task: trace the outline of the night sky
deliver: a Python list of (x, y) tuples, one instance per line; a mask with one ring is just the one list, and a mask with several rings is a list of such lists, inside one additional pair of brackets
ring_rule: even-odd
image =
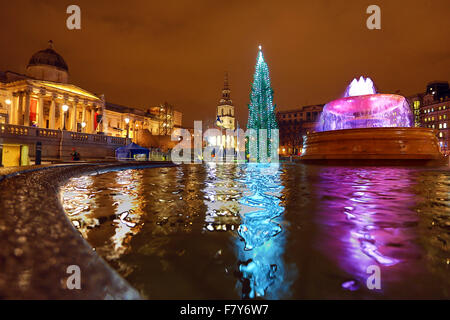
[[(223, 84), (224, 71), (229, 71), (231, 92), (239, 122), (245, 125), (247, 118), (247, 107), (258, 47), (260, 43), (269, 66), (277, 110), (285, 110), (308, 104), (325, 103), (340, 96), (352, 78), (362, 75), (370, 76), (381, 92), (399, 92), (406, 95), (424, 91), (427, 82), (434, 80), (449, 80), (450, 70), (450, 0), (392, 1), (329, 1), (325, 0), (295, 1), (219, 1), (215, 0), (171, 1), (72, 1), (2, 0), (0, 4), (1, 38), (0, 69), (24, 73), (29, 59), (34, 52), (46, 48), (48, 39), (54, 40), (54, 49), (63, 56), (69, 66), (70, 82), (97, 94), (104, 93), (109, 102), (144, 108), (167, 101), (183, 112), (183, 126), (193, 127), (193, 120), (213, 119)], [(74, 3), (81, 7), (81, 30), (70, 31), (66, 27), (66, 7)], [(366, 25), (366, 7), (374, 3), (381, 7), (381, 30), (367, 30)]]

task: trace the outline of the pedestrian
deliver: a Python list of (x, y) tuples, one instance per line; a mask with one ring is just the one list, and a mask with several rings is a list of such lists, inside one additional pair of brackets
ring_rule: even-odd
[(75, 148), (72, 149), (71, 157), (72, 155), (72, 160), (75, 161), (79, 161), (80, 159), (80, 154), (77, 152)]

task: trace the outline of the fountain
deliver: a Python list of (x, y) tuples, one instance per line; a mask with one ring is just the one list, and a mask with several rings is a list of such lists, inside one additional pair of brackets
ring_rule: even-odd
[(325, 105), (316, 128), (316, 132), (310, 134), (304, 139), (302, 160), (427, 160), (443, 160), (439, 148), (438, 141), (433, 129), (411, 127), (413, 123), (413, 116), (407, 100), (403, 96), (392, 94), (378, 94), (372, 80), (361, 76), (358, 80), (354, 78), (347, 88), (342, 98), (330, 102)]

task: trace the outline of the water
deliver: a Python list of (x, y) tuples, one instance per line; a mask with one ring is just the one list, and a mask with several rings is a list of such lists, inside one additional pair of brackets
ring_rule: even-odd
[(413, 115), (411, 109), (407, 100), (402, 96), (391, 94), (377, 94), (374, 83), (369, 77), (365, 78), (362, 75), (359, 79), (355, 79), (348, 85), (342, 98), (331, 101), (325, 105), (319, 119), (316, 128), (318, 132), (324, 131), (348, 129), (363, 128), (386, 127), (411, 127), (413, 124)]
[[(230, 299), (253, 298), (278, 299), (331, 299), (450, 298), (450, 292), (450, 198), (449, 194), (450, 172), (448, 168), (362, 167), (328, 167), (286, 163), (278, 165), (249, 164), (245, 165), (222, 164), (188, 165), (179, 167), (121, 171), (74, 178), (62, 189), (65, 209), (73, 223), (99, 254), (148, 299)], [(366, 284), (370, 266), (379, 266), (381, 289), (369, 290)]]

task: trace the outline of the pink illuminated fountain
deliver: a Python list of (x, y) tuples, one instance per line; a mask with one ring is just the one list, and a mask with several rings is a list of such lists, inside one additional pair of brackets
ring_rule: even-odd
[(445, 161), (439, 149), (438, 141), (433, 129), (412, 127), (413, 121), (413, 116), (407, 100), (403, 96), (392, 94), (383, 94), (377, 93), (373, 81), (369, 78), (362, 77), (354, 79), (348, 86), (343, 97), (326, 104), (316, 126), (316, 132), (307, 135), (304, 139), (301, 160), (305, 161), (330, 160), (395, 160)]
[(412, 112), (406, 99), (402, 96), (391, 94), (377, 94), (374, 84), (370, 78), (365, 78), (361, 76), (359, 80), (355, 79), (350, 83), (346, 90), (343, 98), (332, 101), (326, 104), (322, 113), (317, 127), (317, 131), (325, 131), (345, 129), (383, 127), (410, 127), (412, 124)]

